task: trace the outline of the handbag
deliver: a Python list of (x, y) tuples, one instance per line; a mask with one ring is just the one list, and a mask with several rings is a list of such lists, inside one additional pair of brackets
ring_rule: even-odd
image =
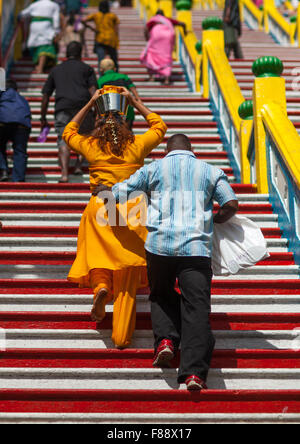
[(212, 269), (215, 276), (235, 275), (241, 270), (253, 266), (258, 262), (270, 256), (267, 247), (267, 243), (259, 226), (248, 218), (239, 215), (235, 215), (228, 221), (222, 224), (214, 224), (213, 242), (212, 251)]

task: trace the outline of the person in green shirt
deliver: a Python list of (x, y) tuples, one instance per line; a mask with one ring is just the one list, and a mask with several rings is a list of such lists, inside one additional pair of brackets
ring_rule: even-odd
[[(136, 100), (141, 101), (137, 91), (136, 87), (130, 78), (126, 74), (122, 74), (116, 71), (115, 63), (112, 59), (106, 58), (101, 61), (100, 66), (100, 72), (101, 76), (98, 81), (98, 85), (100, 89), (104, 86), (107, 85), (121, 86), (126, 88), (131, 91), (133, 95)], [(126, 119), (128, 125), (130, 129), (132, 129), (135, 118), (134, 108), (131, 106), (129, 106)]]

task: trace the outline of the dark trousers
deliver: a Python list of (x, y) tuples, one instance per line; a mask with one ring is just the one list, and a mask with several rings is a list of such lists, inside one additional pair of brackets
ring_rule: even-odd
[(8, 141), (12, 141), (13, 153), (13, 163), (12, 182), (21, 182), (25, 181), (25, 176), (27, 164), (27, 146), (30, 134), (30, 129), (14, 123), (9, 123), (7, 124), (0, 124), (0, 170), (4, 170), (8, 171), (7, 157), (6, 150)]
[[(212, 272), (210, 259), (203, 257), (179, 257), (159, 256), (146, 252), (147, 257), (148, 275), (150, 287), (151, 315), (155, 342), (154, 346), (156, 350), (160, 342), (164, 339), (172, 340), (176, 351), (181, 343), (181, 357), (178, 378), (178, 382), (182, 384), (189, 375), (195, 375), (206, 381), (210, 365), (215, 342), (211, 329), (210, 321), (211, 303), (211, 288)], [(174, 290), (177, 278), (181, 295)]]
[(231, 52), (235, 53), (234, 54), (234, 58), (237, 59), (243, 59), (243, 53), (239, 42), (237, 41), (236, 43), (226, 44), (225, 47), (225, 52), (227, 57), (230, 58)]
[(109, 55), (114, 62), (115, 64), (116, 69), (117, 73), (119, 69), (118, 60), (118, 53), (116, 49), (110, 46), (101, 44), (97, 42), (96, 41), (94, 50), (98, 57), (98, 68), (100, 73), (100, 64), (106, 55)]
[(243, 59), (243, 54), (241, 46), (239, 42), (239, 34), (237, 29), (232, 26), (226, 25), (225, 23), (224, 27), (225, 49), (225, 53), (229, 59), (232, 51), (234, 54), (234, 58), (237, 59)]

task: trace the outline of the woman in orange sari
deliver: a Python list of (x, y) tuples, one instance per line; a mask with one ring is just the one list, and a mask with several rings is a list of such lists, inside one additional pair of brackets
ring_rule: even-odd
[[(92, 311), (92, 319), (99, 322), (105, 317), (105, 305), (113, 300), (114, 306), (112, 333), (112, 339), (116, 347), (123, 348), (129, 346), (135, 328), (136, 312), (136, 291), (147, 284), (146, 264), (144, 246), (147, 235), (147, 230), (144, 226), (135, 224), (130, 225), (130, 221), (117, 226), (99, 224), (99, 211), (103, 213), (104, 202), (97, 197), (92, 196), (84, 212), (79, 229), (77, 255), (68, 277), (71, 282), (76, 282), (81, 286), (94, 288), (94, 305)], [(79, 127), (101, 93), (97, 91), (91, 100), (73, 119), (66, 127), (62, 137), (70, 149), (84, 156), (89, 163), (91, 192), (100, 183), (111, 186), (130, 177), (134, 172), (143, 166), (144, 160), (154, 148), (163, 141), (167, 128), (161, 117), (152, 112), (139, 101), (135, 100), (126, 89), (122, 87), (122, 94), (126, 96), (131, 104), (143, 115), (150, 127), (144, 135), (135, 135), (128, 129), (125, 119), (118, 113), (109, 113), (98, 120), (95, 130), (91, 136), (85, 136), (78, 133)], [(117, 204), (117, 213), (127, 216), (135, 204), (128, 202), (125, 211), (121, 204)]]

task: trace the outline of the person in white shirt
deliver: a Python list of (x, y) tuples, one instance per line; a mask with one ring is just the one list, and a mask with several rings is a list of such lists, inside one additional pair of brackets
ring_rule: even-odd
[(19, 14), (21, 19), (30, 18), (30, 30), (27, 45), (31, 53), (34, 62), (37, 66), (35, 71), (40, 74), (44, 72), (45, 66), (50, 64), (55, 65), (57, 56), (54, 43), (60, 32), (60, 8), (58, 4), (50, 0), (37, 0)]

